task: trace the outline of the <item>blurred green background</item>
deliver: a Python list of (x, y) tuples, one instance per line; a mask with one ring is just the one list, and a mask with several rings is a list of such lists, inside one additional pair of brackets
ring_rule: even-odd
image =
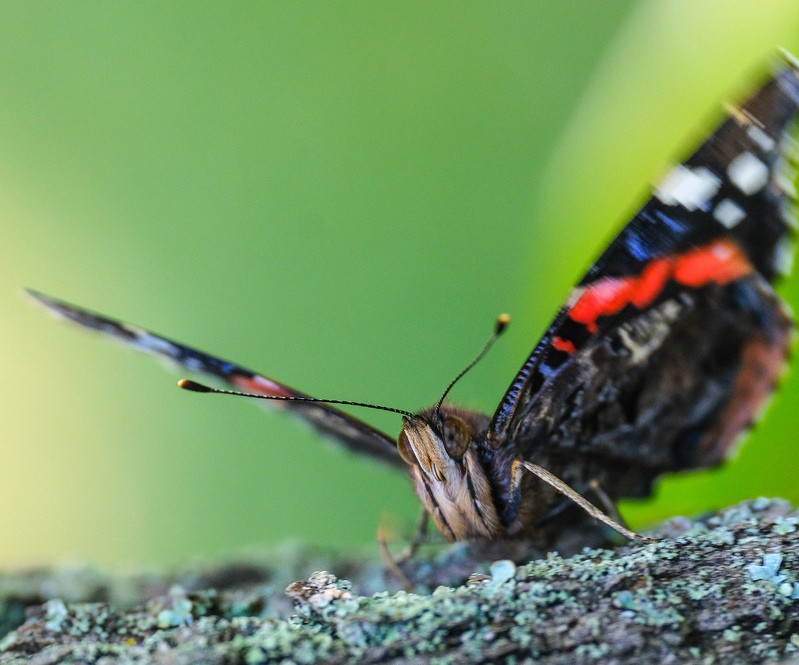
[[(25, 285), (131, 321), (245, 364), (319, 396), (371, 401), (411, 409), (429, 405), (481, 345), (499, 311), (515, 318), (505, 339), (456, 390), (452, 400), (490, 412), (570, 288), (647, 192), (647, 184), (710, 128), (724, 99), (746, 89), (782, 46), (799, 52), (799, 4), (792, 0), (763, 3), (700, 0), (575, 2), (405, 2), (115, 3), (5, 2), (0, 5), (0, 255), (1, 366), (0, 566), (23, 566), (75, 556), (109, 564), (170, 562), (293, 538), (343, 548), (371, 548), (381, 518), (410, 529), (419, 508), (405, 477), (338, 451), (295, 423), (241, 401), (185, 394), (156, 363), (50, 321), (20, 296)], [(735, 460), (722, 470), (666, 479), (652, 502), (625, 506), (632, 525), (764, 494), (799, 499), (795, 417), (799, 404), (799, 377), (789, 375), (768, 414)], [(359, 414), (394, 434), (400, 423), (388, 413)], [(799, 305), (799, 275), (781, 289), (789, 300)]]

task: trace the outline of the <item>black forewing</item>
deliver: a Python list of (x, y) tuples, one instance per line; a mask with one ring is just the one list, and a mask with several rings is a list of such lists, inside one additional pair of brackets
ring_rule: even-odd
[[(34, 291), (28, 291), (32, 297), (50, 311), (67, 320), (117, 339), (139, 350), (166, 358), (189, 371), (211, 376), (238, 390), (275, 397), (297, 397), (304, 398), (309, 396), (289, 386), (225, 360), (210, 355), (139, 327), (88, 311), (84, 309)], [(353, 452), (366, 455), (399, 468), (407, 467), (396, 450), (395, 441), (387, 435), (347, 413), (326, 404), (273, 400), (268, 403), (279, 409), (284, 410), (309, 424), (315, 429)]]
[[(596, 457), (595, 476), (615, 465), (619, 473), (640, 473), (639, 487), (620, 488), (616, 495), (642, 494), (652, 477), (665, 470), (716, 463), (719, 454), (698, 456), (696, 446), (713, 447), (706, 439), (736, 395), (735, 378), (741, 374), (745, 358), (760, 354), (762, 369), (773, 380), (787, 351), (789, 319), (768, 285), (778, 271), (790, 222), (785, 208), (793, 193), (793, 183), (784, 161), (794, 150), (788, 131), (799, 104), (799, 74), (794, 62), (788, 62), (740, 107), (732, 109), (721, 125), (682, 165), (678, 166), (590, 269), (514, 379), (492, 419), (488, 439), (498, 445), (512, 440), (521, 455), (535, 460), (553, 457), (551, 464), (565, 463), (564, 451)], [(644, 308), (630, 304), (595, 319), (593, 327), (570, 318), (572, 308), (586, 290), (608, 278), (637, 278), (656, 259), (681, 255), (721, 239), (740, 249), (754, 268), (750, 274), (725, 284), (684, 285), (670, 278)]]

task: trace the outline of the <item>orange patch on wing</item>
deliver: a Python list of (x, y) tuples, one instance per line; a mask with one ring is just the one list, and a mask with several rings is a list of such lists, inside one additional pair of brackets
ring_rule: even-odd
[(572, 354), (576, 351), (576, 347), (572, 341), (562, 338), (558, 336), (554, 336), (551, 342), (552, 347), (559, 351), (564, 352), (568, 354)]
[(636, 284), (632, 295), (631, 304), (639, 308), (644, 308), (652, 302), (662, 290), (671, 273), (672, 265), (672, 261), (667, 258), (663, 258), (652, 261), (646, 265), (640, 277), (636, 280)]
[(696, 288), (712, 282), (725, 284), (751, 273), (753, 267), (741, 250), (735, 243), (727, 239), (719, 239), (705, 246), (693, 249), (683, 254), (652, 260), (646, 264), (641, 274), (637, 276), (602, 278), (584, 288), (569, 312), (570, 319), (583, 325), (593, 334), (598, 330), (597, 322), (599, 318), (616, 314), (629, 304), (642, 310), (654, 301), (670, 279), (687, 286)]
[(573, 320), (584, 325), (592, 332), (597, 332), (597, 319), (601, 316), (606, 316), (620, 311), (623, 307), (631, 302), (632, 292), (637, 278), (603, 278), (586, 287), (571, 309), (569, 315)]
[(698, 248), (679, 256), (675, 260), (673, 275), (675, 281), (693, 287), (697, 287), (712, 282), (724, 284), (751, 273), (753, 269), (751, 264), (737, 245), (729, 240), (718, 240), (704, 247)]

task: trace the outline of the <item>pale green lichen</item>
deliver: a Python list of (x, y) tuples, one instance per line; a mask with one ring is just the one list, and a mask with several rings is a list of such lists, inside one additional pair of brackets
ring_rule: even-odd
[(746, 568), (753, 580), (765, 580), (777, 585), (785, 579), (785, 575), (777, 575), (783, 560), (782, 554), (776, 552), (764, 554), (761, 565), (755, 564), (749, 564)]
[(799, 520), (795, 517), (785, 517), (779, 516), (774, 521), (772, 528), (777, 535), (784, 535), (796, 531)]
[(60, 631), (62, 627), (62, 623), (67, 617), (69, 613), (65, 604), (61, 599), (53, 599), (48, 601), (44, 605), (45, 613), (45, 625), (47, 629), (53, 632)]
[(723, 633), (723, 638), (730, 642), (739, 642), (742, 638), (743, 634), (740, 626), (734, 626), (724, 630)]
[[(632, 546), (616, 551), (591, 549), (566, 559), (553, 552), (545, 559), (518, 566), (508, 561), (486, 562), (467, 584), (440, 586), (428, 593), (386, 592), (364, 595), (365, 579), (378, 579), (368, 566), (349, 568), (356, 573), (352, 584), (324, 571), (288, 588), (294, 607), (290, 616), (279, 618), (283, 594), (274, 594), (274, 578), (262, 579), (250, 567), (230, 569), (248, 582), (203, 590), (200, 576), (186, 575), (166, 593), (119, 609), (105, 602), (86, 603), (52, 598), (18, 631), (9, 635), (0, 646), (0, 663), (23, 663), (33, 648), (57, 650), (64, 662), (146, 663), (156, 655), (173, 663), (277, 663), (415, 661), (461, 664), (494, 660), (522, 662), (533, 657), (544, 663), (561, 664), (609, 659), (619, 663), (704, 662), (739, 662), (773, 661), (796, 651), (799, 632), (798, 531), (792, 527), (797, 517), (784, 502), (760, 500), (739, 505), (696, 522), (673, 520), (659, 530), (670, 537), (652, 545)], [(444, 553), (416, 566), (428, 573), (452, 560)], [(465, 561), (463, 544), (451, 550), (456, 561)]]
[(489, 568), (491, 576), (491, 583), (493, 584), (500, 585), (513, 579), (516, 573), (516, 566), (514, 562), (509, 560), (500, 560), (492, 563)]

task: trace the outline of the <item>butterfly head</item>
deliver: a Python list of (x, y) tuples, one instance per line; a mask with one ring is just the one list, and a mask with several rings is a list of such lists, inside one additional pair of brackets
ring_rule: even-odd
[(501, 528), (494, 505), (490, 485), (479, 456), (479, 446), (485, 435), (488, 419), (483, 415), (457, 408), (436, 406), (411, 417), (403, 417), (403, 427), (398, 440), (398, 451), (409, 467), (416, 491), (425, 507), (445, 537), (456, 540), (479, 537), (486, 538), (496, 537)]

